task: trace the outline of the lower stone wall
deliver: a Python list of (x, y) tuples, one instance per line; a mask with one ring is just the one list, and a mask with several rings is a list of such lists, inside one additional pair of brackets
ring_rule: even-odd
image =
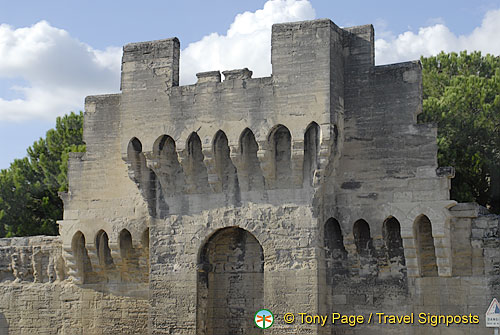
[[(444, 278), (440, 277), (418, 278), (410, 279), (411, 297), (409, 300), (412, 304), (412, 311), (415, 316), (414, 331), (412, 334), (419, 335), (435, 334), (472, 335), (488, 335), (493, 333), (493, 329), (485, 327), (485, 313), (493, 297), (489, 285), (489, 281), (487, 277), (460, 277)], [(478, 323), (472, 324), (453, 324), (449, 326), (441, 324), (434, 326), (431, 323), (433, 315), (458, 316), (477, 316)], [(419, 313), (424, 313), (423, 318), (419, 318)]]
[[(318, 312), (317, 269), (317, 223), (309, 208), (292, 205), (278, 207), (253, 204), (236, 208), (224, 208), (190, 216), (171, 216), (164, 220), (154, 220), (151, 225), (151, 260), (150, 281), (152, 334), (250, 335), (259, 334), (317, 334), (317, 327), (313, 325), (286, 324), (282, 321), (285, 313), (304, 311), (314, 313)], [(263, 331), (257, 328), (253, 321), (255, 313), (262, 308), (270, 309), (277, 319), (272, 327)]]
[(59, 237), (38, 236), (23, 238), (0, 239), (0, 335), (16, 335), (25, 334), (50, 335), (54, 334), (67, 335), (132, 334), (148, 334), (149, 288), (148, 283), (108, 283), (88, 285), (75, 285), (67, 277), (67, 268), (61, 255), (61, 241)]
[[(358, 254), (349, 239), (343, 241), (335, 236), (335, 231), (338, 235), (341, 229), (325, 229), (325, 268), (320, 273), (326, 280), (321, 292), (326, 292), (325, 301), (321, 314), (328, 314), (330, 318), (327, 329), (323, 329), (321, 334), (401, 334), (414, 335), (441, 334), (474, 335), (491, 334), (493, 330), (485, 327), (485, 313), (492, 299), (500, 297), (500, 216), (488, 214), (487, 210), (475, 204), (460, 204), (452, 209), (451, 234), (453, 277), (438, 276), (436, 271), (415, 276), (408, 276), (405, 262), (397, 257), (390, 257), (391, 251), (383, 241), (373, 238), (372, 243), (362, 243), (371, 247), (366, 251)], [(347, 324), (341, 325), (340, 320), (331, 326), (331, 313), (340, 313), (344, 315), (364, 316), (364, 322), (357, 322), (355, 326)], [(460, 324), (435, 324), (439, 316), (461, 316)], [(400, 316), (404, 315), (413, 316), (409, 323), (398, 324), (396, 320), (384, 317), (375, 313)], [(372, 312), (372, 319), (370, 323), (366, 322)], [(329, 238), (335, 243), (326, 243)]]
[[(385, 334), (426, 335), (428, 334), (479, 335), (493, 334), (491, 329), (485, 327), (485, 312), (495, 294), (492, 288), (491, 284), (495, 277), (491, 276), (471, 276), (467, 277), (438, 277), (406, 278), (400, 281), (390, 280), (344, 280), (338, 279), (334, 286), (327, 285), (329, 305), (322, 314), (329, 314), (328, 327), (322, 334), (350, 335)], [(331, 325), (331, 313), (339, 313), (343, 315), (360, 315), (364, 316), (364, 322), (354, 324), (340, 324), (341, 320), (336, 321), (336, 325)], [(467, 318), (467, 324), (435, 324), (437, 316), (462, 316)], [(402, 316), (404, 315), (413, 316), (410, 323), (398, 324), (396, 320), (376, 314), (383, 313), (387, 316), (392, 315)], [(366, 322), (372, 312), (371, 323)], [(473, 321), (470, 316), (477, 316)]]
[(48, 335), (58, 334), (65, 335), (132, 334), (148, 334), (148, 314), (149, 304), (148, 300), (122, 296), (101, 292), (99, 287), (81, 287), (68, 283), (1, 283), (0, 288), (0, 334), (7, 335), (27, 334)]
[[(129, 282), (124, 278), (89, 284), (75, 284), (68, 275), (68, 268), (63, 257), (60, 237), (41, 237), (0, 239), (0, 335), (35, 334), (87, 335), (108, 334), (226, 334), (213, 325), (201, 326), (212, 316), (213, 322), (221, 322), (227, 314), (233, 313), (237, 322), (233, 333), (244, 334), (262, 333), (249, 322), (255, 309), (268, 308), (275, 313), (275, 325), (264, 332), (271, 334), (336, 334), (363, 335), (367, 334), (446, 335), (488, 335), (493, 329), (486, 328), (484, 314), (492, 298), (500, 298), (500, 216), (479, 213), (475, 206), (463, 205), (453, 211), (452, 232), (453, 276), (408, 276), (399, 243), (394, 243), (394, 250), (384, 248), (378, 237), (361, 244), (347, 239), (343, 250), (339, 239), (324, 247), (311, 212), (307, 208), (292, 206), (287, 207), (257, 206), (235, 209), (231, 208), (196, 216), (182, 216), (153, 221), (152, 230), (150, 284), (145, 281)], [(331, 325), (332, 313), (363, 316), (366, 321), (356, 325)], [(432, 324), (433, 316), (467, 316), (473, 323), (454, 325)], [(329, 323), (322, 326), (315, 324), (301, 324), (299, 313), (329, 316)], [(396, 324), (389, 319), (381, 320), (377, 313), (392, 315), (414, 315), (410, 324)], [(290, 325), (283, 321), (284, 313), (295, 313), (296, 320)], [(420, 313), (429, 318), (428, 324), (422, 324)], [(325, 236), (334, 236), (336, 231), (333, 227)], [(230, 302), (229, 309), (220, 307)], [(372, 322), (366, 322), (372, 312)], [(370, 249), (358, 248), (365, 245)]]

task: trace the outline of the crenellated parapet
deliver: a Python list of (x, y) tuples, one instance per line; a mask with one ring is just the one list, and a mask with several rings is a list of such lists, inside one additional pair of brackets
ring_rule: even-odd
[[(203, 146), (199, 134), (192, 132), (188, 137), (184, 149), (176, 143), (172, 137), (166, 134), (158, 137), (150, 150), (146, 151), (139, 139), (134, 137), (130, 141), (127, 148), (127, 156), (123, 158), (127, 164), (130, 178), (134, 181), (151, 210), (157, 216), (172, 214), (179, 214), (169, 205), (169, 201), (203, 195), (211, 197), (218, 194), (223, 194), (224, 203), (233, 207), (249, 201), (262, 202), (269, 198), (269, 192), (283, 190), (280, 201), (303, 202), (302, 197), (308, 192), (312, 192), (320, 185), (321, 173), (328, 162), (331, 152), (330, 143), (324, 143), (320, 126), (313, 121), (303, 129), (298, 138), (294, 138), (288, 128), (283, 125), (275, 125), (264, 138), (256, 139), (253, 131), (247, 127), (243, 129), (236, 142), (231, 143), (224, 131), (218, 130), (207, 144)], [(207, 204), (206, 209), (221, 206), (219, 202), (215, 204)], [(285, 190), (303, 190), (298, 193)]]

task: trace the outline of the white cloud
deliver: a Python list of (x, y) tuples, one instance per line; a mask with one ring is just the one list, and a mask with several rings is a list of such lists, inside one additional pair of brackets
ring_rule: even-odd
[(310, 2), (306, 0), (268, 0), (263, 8), (253, 12), (247, 12), (237, 15), (225, 35), (213, 33), (204, 37), (199, 41), (190, 44), (181, 52), (180, 79), (182, 85), (191, 84), (196, 82), (195, 74), (199, 72), (218, 70), (229, 70), (247, 67), (253, 71), (253, 77), (260, 77), (270, 75), (271, 71), (271, 60), (270, 56), (271, 46), (271, 30), (272, 24), (277, 23), (315, 19), (315, 12)]
[[(15, 29), (7, 24), (0, 25), (0, 79), (9, 78), (27, 84), (11, 88), (19, 93), (17, 99), (0, 98), (0, 121), (11, 120), (45, 119), (52, 120), (55, 116), (82, 108), (84, 97), (88, 95), (117, 92), (119, 87), (121, 48), (111, 47), (104, 50), (97, 50), (71, 36), (67, 31), (53, 27), (44, 20), (30, 27)], [(314, 19), (315, 12), (309, 0), (268, 0), (260, 10), (238, 14), (225, 34), (212, 33), (189, 45), (181, 51), (181, 85), (195, 83), (197, 72), (216, 70), (227, 70), (247, 67), (254, 72), (254, 77), (268, 76), (271, 72), (270, 54), (271, 44), (271, 26), (275, 23)], [(485, 53), (500, 54), (500, 43), (496, 43), (500, 34), (500, 9), (489, 11), (485, 16), (481, 25), (468, 35), (455, 35), (442, 23), (420, 28), (418, 34), (408, 31), (397, 36), (386, 30), (387, 22), (381, 19), (377, 20), (378, 33), (375, 47), (377, 64), (383, 64), (417, 59), (422, 55), (434, 55), (442, 51), (480, 50)]]
[[(0, 121), (5, 120), (21, 121), (31, 119), (45, 119), (52, 120), (56, 116), (82, 108), (84, 97), (88, 95), (117, 92), (119, 87), (121, 48), (112, 47), (105, 50), (97, 50), (71, 36), (67, 31), (53, 27), (45, 20), (28, 27), (15, 29), (7, 24), (0, 25), (0, 78), (22, 79), (26, 86), (10, 88), (21, 94), (21, 98), (11, 99), (0, 98)], [(188, 45), (182, 52), (181, 61), (181, 85), (196, 82), (195, 73), (204, 71), (233, 69), (247, 67), (254, 71), (254, 76), (263, 76), (271, 74), (270, 53), (271, 27), (274, 23), (312, 19), (316, 16), (309, 0), (268, 0), (260, 10), (238, 14), (225, 35), (214, 33), (208, 35), (199, 41)]]
[(61, 115), (70, 111), (82, 108), (85, 95), (115, 92), (119, 90), (119, 84), (121, 49), (112, 47), (105, 50), (96, 50), (72, 37), (64, 30), (53, 27), (46, 21), (41, 21), (30, 27), (16, 29), (6, 24), (0, 25), (0, 78), (21, 78), (30, 85), (25, 87), (11, 87), (17, 91), (23, 93), (23, 98), (10, 100), (0, 97), (0, 120), (11, 120), (20, 121), (28, 119), (47, 119), (51, 120), (57, 115)]
[(394, 38), (383, 38), (377, 39), (375, 43), (376, 61), (377, 64), (385, 64), (419, 59), (421, 55), (428, 56), (435, 55), (442, 51), (449, 52), (466, 50), (470, 51), (479, 50), (484, 54), (488, 53), (496, 55), (500, 55), (500, 45), (499, 41), (500, 31), (500, 9), (487, 12), (480, 26), (474, 29), (470, 34), (457, 36), (453, 33), (443, 24), (437, 24), (427, 27), (420, 28), (417, 34), (410, 31), (401, 34)]

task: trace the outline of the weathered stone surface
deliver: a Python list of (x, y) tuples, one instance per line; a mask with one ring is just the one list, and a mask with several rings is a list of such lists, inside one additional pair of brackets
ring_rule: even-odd
[(128, 44), (124, 48), (120, 94), (87, 97), (84, 130), (87, 153), (69, 155), (69, 192), (61, 194), (65, 208), (59, 236), (0, 240), (0, 334), (259, 334), (252, 321), (256, 309), (269, 308), (277, 318), (269, 334), (489, 334), (481, 325), (439, 326), (377, 324), (321, 326), (282, 322), (283, 313), (405, 314), (416, 313), (479, 315), (481, 321), (490, 298), (500, 294), (500, 254), (499, 219), (475, 204), (458, 204), (448, 198), (453, 169), (437, 167), (436, 125), (416, 124), (416, 117), (422, 110), (422, 76), (420, 62), (374, 66), (374, 31), (371, 25), (340, 29), (330, 19), (273, 25), (272, 33), (272, 77), (254, 79), (249, 69), (224, 71), (224, 82), (219, 71), (200, 73), (195, 85), (178, 86), (180, 45), (177, 39)]

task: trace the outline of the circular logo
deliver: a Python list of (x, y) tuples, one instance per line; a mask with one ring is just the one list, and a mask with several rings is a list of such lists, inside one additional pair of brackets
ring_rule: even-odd
[(267, 309), (263, 309), (256, 312), (254, 318), (255, 323), (259, 328), (264, 329), (270, 328), (273, 325), (274, 321), (274, 317), (272, 313), (268, 310)]

